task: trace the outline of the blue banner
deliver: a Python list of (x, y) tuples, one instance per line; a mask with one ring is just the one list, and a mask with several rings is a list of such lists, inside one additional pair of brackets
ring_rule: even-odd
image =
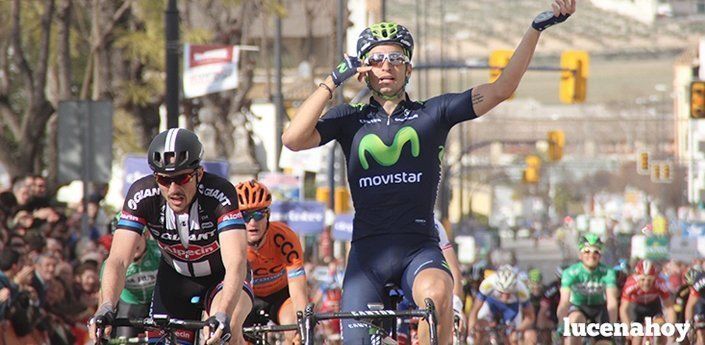
[(341, 214), (336, 216), (334, 222), (332, 229), (332, 236), (334, 240), (351, 241), (352, 238), (354, 213), (350, 213), (346, 214)]
[(284, 222), (296, 232), (300, 234), (314, 234), (322, 232), (324, 228), (325, 210), (325, 204), (317, 201), (285, 201), (283, 202), (273, 202), (271, 206), (271, 220)]
[[(148, 164), (146, 156), (129, 155), (125, 158), (124, 165), (124, 169), (125, 171), (123, 183), (123, 196), (126, 196), (131, 184), (144, 176), (152, 174), (152, 171)], [(203, 161), (202, 164), (205, 171), (222, 177), (228, 179), (229, 165), (226, 161), (222, 161)]]

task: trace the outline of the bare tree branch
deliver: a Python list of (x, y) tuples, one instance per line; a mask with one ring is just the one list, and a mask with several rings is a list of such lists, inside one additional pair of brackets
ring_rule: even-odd
[(0, 45), (0, 95), (7, 95), (9, 92), (9, 87), (10, 83), (9, 82), (10, 72), (7, 54), (8, 52), (8, 47), (9, 43), (3, 41)]
[(57, 30), (57, 51), (58, 79), (58, 89), (59, 99), (68, 99), (71, 95), (71, 84), (72, 74), (70, 50), (70, 33), (72, 0), (62, 0), (57, 16), (59, 20), (59, 24)]
[(13, 55), (23, 77), (28, 87), (33, 91), (34, 87), (33, 72), (27, 60), (22, 47), (21, 32), (20, 0), (13, 0), (12, 17), (12, 39)]
[(10, 107), (6, 96), (0, 96), (0, 115), (3, 121), (13, 133), (17, 136), (20, 134), (20, 126), (18, 116)]
[(34, 98), (38, 100), (45, 98), (45, 91), (44, 86), (46, 85), (47, 71), (49, 59), (49, 54), (51, 34), (52, 20), (55, 8), (55, 0), (47, 0), (46, 7), (44, 12), (40, 21), (42, 35), (40, 41), (38, 61), (38, 67), (34, 78), (37, 82), (36, 88), (32, 91), (35, 93)]
[[(93, 77), (93, 72), (95, 61), (95, 57), (97, 50), (103, 48), (107, 38), (112, 32), (117, 22), (122, 19), (123, 16), (131, 6), (134, 0), (126, 0), (117, 11), (113, 14), (112, 19), (105, 28), (91, 44), (91, 49), (88, 58), (88, 64), (85, 69), (80, 96), (81, 99), (86, 99), (88, 96), (90, 81)], [(94, 23), (91, 25), (98, 25), (98, 23)]]

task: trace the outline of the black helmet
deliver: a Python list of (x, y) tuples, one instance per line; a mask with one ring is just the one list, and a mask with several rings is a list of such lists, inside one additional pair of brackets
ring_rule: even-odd
[(357, 54), (358, 58), (363, 59), (366, 54), (376, 45), (387, 43), (396, 44), (402, 47), (407, 56), (411, 59), (413, 54), (414, 44), (412, 36), (408, 29), (405, 27), (392, 22), (382, 22), (380, 23), (372, 24), (363, 31), (360, 35), (357, 42)]
[(196, 134), (188, 130), (181, 128), (172, 128), (158, 134), (152, 141), (148, 150), (148, 162), (151, 169), (157, 173), (162, 173), (178, 171), (188, 169), (194, 169), (199, 167), (203, 154), (203, 147)]

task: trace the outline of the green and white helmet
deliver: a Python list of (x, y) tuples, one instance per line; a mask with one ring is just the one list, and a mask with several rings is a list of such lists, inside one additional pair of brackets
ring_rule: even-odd
[(597, 248), (601, 250), (603, 249), (603, 243), (598, 235), (597, 235), (593, 233), (587, 233), (581, 237), (578, 244), (579, 250), (581, 250), (586, 247), (593, 247)]
[(395, 44), (401, 46), (410, 60), (413, 54), (414, 42), (410, 31), (405, 27), (392, 22), (380, 22), (369, 26), (360, 34), (357, 43), (357, 54), (358, 58), (363, 59), (368, 52), (374, 47), (380, 44)]

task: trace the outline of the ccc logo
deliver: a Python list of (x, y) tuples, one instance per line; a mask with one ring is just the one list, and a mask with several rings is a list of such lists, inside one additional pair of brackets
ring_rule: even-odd
[(281, 234), (275, 234), (274, 238), (274, 242), (276, 246), (280, 249), (282, 255), (286, 256), (287, 262), (291, 263), (295, 259), (299, 259), (300, 257), (299, 253), (294, 249), (294, 245), (289, 241), (286, 241), (285, 237)]

